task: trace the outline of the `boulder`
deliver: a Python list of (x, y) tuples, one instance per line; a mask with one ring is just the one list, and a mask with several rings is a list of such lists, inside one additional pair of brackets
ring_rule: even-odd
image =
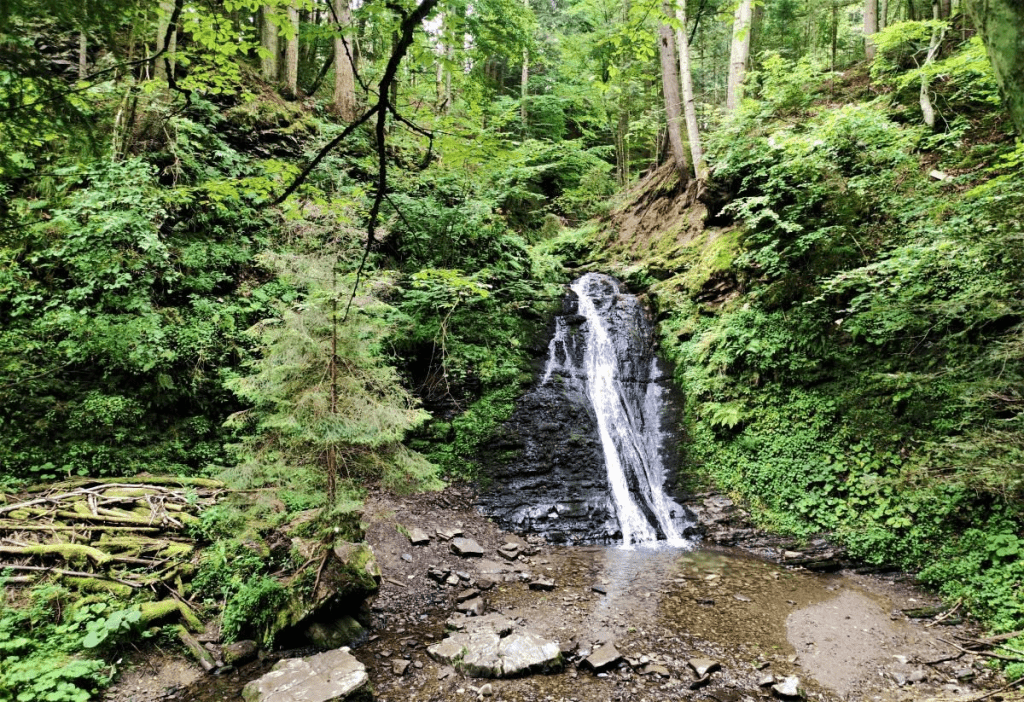
[(560, 648), (558, 644), (527, 628), (519, 627), (502, 615), (493, 614), (456, 623), (462, 629), (442, 641), (427, 648), (428, 654), (438, 662), (451, 665), (471, 676), (489, 678), (513, 677), (531, 672), (553, 672), (561, 669), (563, 664)]
[(225, 665), (240, 665), (256, 658), (258, 651), (258, 646), (256, 642), (251, 640), (243, 640), (232, 643), (226, 644), (222, 647), (221, 653), (223, 661)]
[(307, 627), (305, 632), (306, 636), (314, 645), (323, 650), (339, 648), (343, 646), (354, 644), (365, 636), (366, 632), (362, 625), (350, 615), (343, 615), (336, 618), (314, 622)]
[(339, 649), (304, 658), (286, 659), (279, 662), (264, 676), (247, 684), (243, 690), (242, 697), (246, 702), (340, 702), (344, 700), (367, 702), (372, 699), (365, 667), (346, 650)]
[(485, 610), (485, 603), (482, 597), (474, 597), (459, 603), (456, 608), (460, 612), (466, 613), (471, 616), (481, 616)]

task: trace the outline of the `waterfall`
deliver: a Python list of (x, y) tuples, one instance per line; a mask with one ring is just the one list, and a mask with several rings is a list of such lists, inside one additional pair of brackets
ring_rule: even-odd
[(582, 359), (568, 348), (566, 322), (558, 317), (542, 382), (547, 385), (556, 371), (561, 379), (586, 395), (593, 409), (601, 444), (616, 515), (625, 545), (656, 541), (661, 536), (674, 545), (689, 544), (682, 536), (683, 510), (667, 497), (662, 488), (666, 472), (659, 453), (664, 439), (660, 428), (664, 391), (651, 344), (651, 328), (635, 296), (621, 293), (618, 282), (604, 274), (588, 273), (570, 286), (578, 298), (578, 312), (585, 320)]

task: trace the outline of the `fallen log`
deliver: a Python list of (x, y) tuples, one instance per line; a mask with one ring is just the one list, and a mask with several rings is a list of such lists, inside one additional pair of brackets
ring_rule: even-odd
[(63, 576), (67, 576), (89, 578), (98, 578), (110, 580), (136, 589), (143, 587), (142, 583), (125, 580), (108, 575), (103, 574), (69, 570), (47, 566), (36, 566), (0, 563), (0, 571), (8, 569), (16, 571), (25, 571), (48, 572)]

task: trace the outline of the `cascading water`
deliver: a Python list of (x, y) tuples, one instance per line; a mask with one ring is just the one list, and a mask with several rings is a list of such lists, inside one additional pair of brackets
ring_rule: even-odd
[(590, 272), (571, 284), (572, 293), (563, 301), (563, 314), (556, 317), (540, 382), (518, 401), (514, 414), (490, 444), (493, 459), (488, 462), (490, 485), (479, 497), (482, 509), (512, 531), (543, 533), (549, 541), (619, 542), (629, 545), (665, 540), (676, 546), (689, 546), (694, 521), (686, 509), (667, 496), (664, 489), (673, 454), (674, 401), (655, 355), (651, 322), (636, 297), (622, 292), (617, 280)]
[[(563, 368), (574, 381), (586, 383), (584, 391), (592, 404), (602, 445), (609, 483), (624, 545), (658, 540), (659, 532), (668, 542), (682, 545), (684, 540), (662, 487), (666, 474), (659, 455), (662, 440), (659, 417), (663, 390), (656, 381), (659, 375), (655, 358), (637, 347), (648, 342), (651, 335), (643, 311), (635, 297), (621, 293), (618, 283), (611, 277), (589, 272), (571, 285), (579, 300), (578, 312), (587, 320), (582, 372), (574, 373), (568, 368)], [(563, 323), (552, 340), (544, 382), (549, 382), (554, 364), (558, 363), (558, 345), (562, 345), (562, 356), (568, 361), (572, 357), (564, 348), (565, 336)]]

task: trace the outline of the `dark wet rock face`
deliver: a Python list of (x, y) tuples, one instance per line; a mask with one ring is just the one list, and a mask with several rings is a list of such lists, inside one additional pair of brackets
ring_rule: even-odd
[[(491, 458), (486, 470), (490, 482), (479, 498), (482, 510), (511, 532), (541, 534), (550, 542), (637, 542), (685, 535), (690, 519), (685, 509), (660, 493), (676, 469), (674, 428), (676, 409), (669, 376), (656, 358), (650, 316), (634, 296), (620, 292), (618, 283), (608, 276), (588, 274), (576, 282), (564, 300), (562, 314), (555, 318), (545, 364), (537, 383), (518, 403), (514, 414), (491, 445)], [(620, 468), (622, 492), (628, 492), (632, 505), (625, 505), (610, 485), (610, 474)], [(632, 433), (621, 431), (624, 416)], [(610, 467), (607, 452), (615, 453)]]

